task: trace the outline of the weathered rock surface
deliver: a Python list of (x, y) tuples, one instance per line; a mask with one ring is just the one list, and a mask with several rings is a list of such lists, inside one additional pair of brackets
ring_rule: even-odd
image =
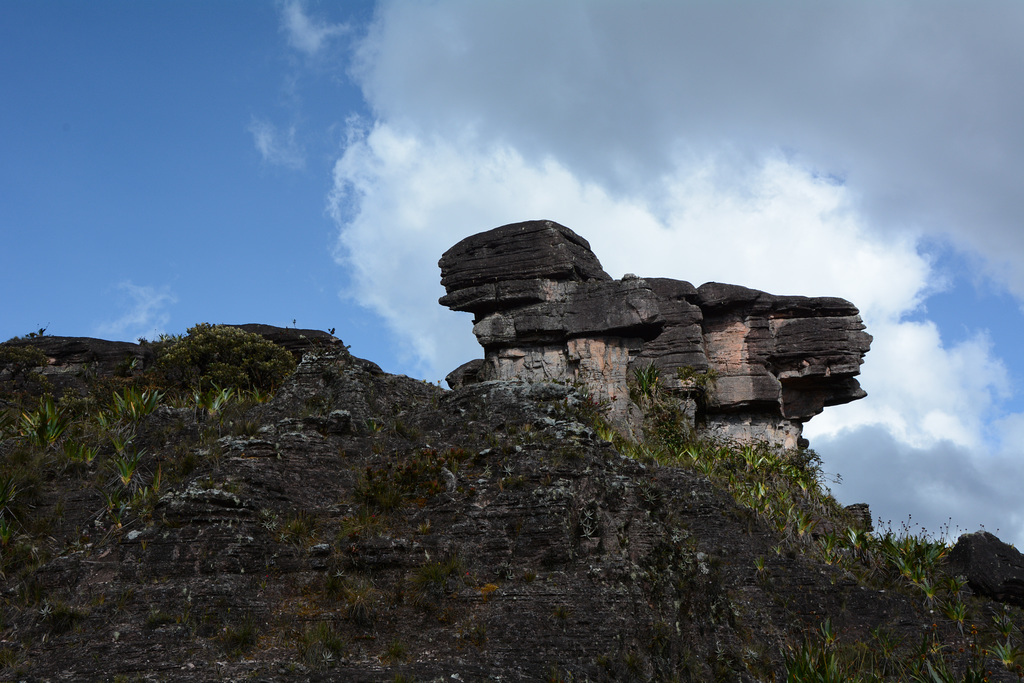
[(948, 562), (951, 571), (965, 576), (971, 589), (977, 593), (996, 600), (1024, 607), (1024, 555), (989, 532), (980, 531), (962, 535), (949, 555)]
[(474, 332), (484, 349), (485, 359), (469, 373), (464, 366), (451, 377), (450, 385), (494, 379), (581, 381), (596, 397), (609, 403), (613, 420), (630, 429), (635, 420), (629, 397), (629, 382), (634, 368), (655, 364), (666, 387), (683, 395), (694, 394), (693, 373), (706, 373), (710, 380), (694, 416), (705, 435), (746, 442), (768, 440), (785, 449), (798, 446), (803, 423), (827, 407), (865, 397), (855, 377), (871, 342), (855, 306), (840, 298), (779, 296), (734, 285), (707, 283), (696, 289), (691, 283), (662, 278), (641, 279), (631, 275), (615, 281), (603, 271), (588, 242), (566, 227), (550, 221), (532, 221), (508, 225), (467, 238), (447, 251), (440, 260), (441, 280), (447, 292), (439, 303), (475, 315)]
[[(449, 392), (424, 382), (387, 374), (331, 341), (312, 347), (269, 403), (227, 409), (217, 417), (167, 403), (132, 425), (141, 487), (161, 486), (153, 502), (108, 509), (104, 499), (122, 486), (111, 476), (116, 450), (105, 439), (94, 461), (56, 464), (62, 449), (51, 449), (32, 483), (20, 479), (15, 534), (3, 551), (21, 553), (0, 576), (0, 680), (51, 681), (151, 680), (170, 681), (488, 681), (785, 680), (784, 659), (827, 619), (845, 647), (860, 647), (880, 632), (914, 656), (924, 633), (938, 650), (954, 652), (968, 641), (952, 622), (940, 620), (918, 592), (871, 584), (841, 564), (814, 559), (818, 542), (781, 529), (695, 469), (642, 464), (596, 436), (589, 423), (593, 404), (576, 386), (540, 382), (480, 381)], [(0, 464), (13, 467), (30, 455), (20, 438), (0, 435)], [(853, 520), (835, 509), (819, 526), (838, 531)], [(990, 681), (1017, 681), (1014, 672), (995, 670)], [(971, 613), (984, 614), (989, 604), (971, 597)]]
[[(142, 345), (130, 342), (112, 341), (85, 337), (41, 336), (8, 340), (2, 346), (14, 349), (29, 349), (41, 351), (45, 358), (45, 365), (23, 368), (34, 372), (43, 380), (45, 388), (51, 388), (59, 394), (69, 389), (83, 391), (91, 378), (102, 376), (129, 376), (143, 371), (152, 361), (154, 356), (152, 350)], [(26, 385), (24, 373), (0, 360), (0, 383)], [(30, 390), (34, 388), (38, 393), (39, 387), (23, 387)]]
[(288, 350), (299, 362), (306, 352), (326, 346), (342, 345), (341, 341), (328, 332), (310, 329), (284, 328), (263, 324), (248, 323), (250, 324), (230, 325), (251, 333), (259, 334), (266, 339)]
[[(24, 368), (38, 374), (45, 382), (43, 386), (26, 387), (30, 393), (38, 393), (41, 389), (54, 392), (59, 395), (69, 390), (85, 393), (91, 379), (96, 377), (129, 376), (141, 374), (151, 366), (155, 357), (152, 349), (145, 344), (83, 337), (70, 337), (42, 335), (6, 341), (2, 346), (7, 347), (37, 349), (46, 356), (46, 365)], [(262, 324), (229, 325), (257, 334), (291, 352), (298, 362), (307, 351), (319, 348), (341, 346), (341, 341), (327, 332), (309, 329), (284, 328)], [(5, 364), (0, 355), (0, 384), (6, 384), (9, 390), (14, 383), (26, 384), (14, 364)]]
[[(97, 464), (69, 471), (35, 494), (33, 515), (50, 520), (38, 567), (0, 577), (5, 617), (1, 629), (11, 680), (57, 681), (133, 679), (175, 681), (394, 681), (398, 675), (419, 681), (656, 680), (768, 680), (784, 678), (781, 653), (828, 617), (845, 638), (866, 639), (878, 627), (915, 643), (926, 615), (915, 599), (862, 586), (846, 571), (778, 550), (784, 536), (693, 469), (644, 466), (596, 437), (584, 420), (590, 402), (576, 389), (565, 384), (483, 381), (449, 393), (423, 382), (385, 374), (334, 345), (310, 351), (272, 401), (218, 424), (188, 408), (161, 407), (136, 425), (144, 484), (162, 467), (163, 487), (152, 511), (129, 509), (115, 525), (94, 484), (110, 480)], [(405, 493), (403, 505), (385, 504), (380, 497), (385, 483)], [(16, 440), (0, 441), (0, 454), (18, 447)]]

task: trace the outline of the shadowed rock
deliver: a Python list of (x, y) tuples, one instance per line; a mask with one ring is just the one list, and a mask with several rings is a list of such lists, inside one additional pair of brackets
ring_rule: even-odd
[(1024, 607), (1024, 555), (989, 532), (979, 531), (974, 533), (961, 535), (948, 557), (948, 565), (951, 571), (965, 576), (971, 589), (981, 595), (1000, 601)]

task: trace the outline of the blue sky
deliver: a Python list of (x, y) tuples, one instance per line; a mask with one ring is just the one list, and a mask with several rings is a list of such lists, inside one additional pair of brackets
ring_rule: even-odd
[(334, 330), (354, 351), (391, 371), (434, 381), (479, 352), (467, 317), (439, 308), (438, 256), (462, 237), (509, 222), (537, 218), (557, 219), (586, 237), (609, 272), (738, 283), (782, 294), (839, 295), (858, 304), (875, 342), (862, 371), (868, 399), (827, 411), (806, 425), (812, 444), (843, 482), (833, 487), (842, 502), (868, 501), (878, 515), (898, 523), (910, 514), (933, 531), (950, 516), (959, 529), (986, 528), (1024, 544), (1024, 361), (1017, 352), (1024, 327), (1024, 171), (1023, 6), (1016, 2), (792, 3), (614, 2), (610, 0), (381, 2), (0, 2), (0, 286), (8, 295), (0, 320), (0, 339), (46, 328), (49, 334), (127, 339), (183, 331), (196, 322), (257, 322)]
[[(4, 93), (0, 107), (0, 214), (5, 256), (0, 282), (5, 291), (16, 293), (0, 320), (0, 337), (6, 338), (46, 327), (49, 334), (134, 338), (157, 331), (181, 332), (196, 322), (262, 322), (347, 331), (363, 354), (390, 357), (385, 335), (373, 315), (337, 295), (347, 278), (331, 257), (337, 229), (325, 211), (332, 165), (345, 140), (343, 124), (348, 114), (366, 112), (357, 86), (346, 76), (343, 62), (310, 60), (289, 47), (281, 26), (281, 8), (271, 3), (0, 2), (0, 90)], [(285, 166), (262, 155), (253, 140), (260, 126), (277, 131), (287, 142), (279, 153), (293, 155)], [(353, 4), (345, 9), (348, 20), (366, 22), (373, 7)]]

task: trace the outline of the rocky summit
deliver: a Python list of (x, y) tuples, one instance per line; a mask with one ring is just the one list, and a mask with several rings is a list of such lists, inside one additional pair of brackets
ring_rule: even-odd
[[(709, 425), (769, 419), (801, 421), (827, 405), (859, 396), (853, 376), (868, 342), (852, 306), (839, 300), (779, 297), (728, 286), (607, 277), (584, 240), (554, 223), (527, 223), (470, 238), (441, 259), (449, 306), (475, 312), (487, 358), (451, 390), (387, 372), (354, 356), (330, 333), (255, 325), (196, 325), (186, 333), (136, 344), (34, 334), (0, 344), (0, 681), (359, 681), (378, 682), (574, 681), (1019, 681), (1024, 677), (1024, 557), (989, 534), (967, 534), (956, 544), (912, 530), (873, 529), (866, 505), (844, 508), (830, 495), (815, 453), (761, 442), (709, 438)], [(615, 425), (624, 414), (635, 428), (631, 436)]]
[(612, 421), (633, 433), (640, 420), (630, 396), (630, 380), (639, 372), (655, 370), (664, 389), (690, 396), (691, 424), (704, 436), (743, 443), (771, 443), (786, 449), (801, 445), (802, 424), (825, 408), (866, 397), (855, 378), (871, 342), (855, 306), (841, 298), (778, 296), (735, 285), (709, 283), (696, 287), (685, 281), (629, 275), (615, 281), (604, 271), (588, 242), (570, 229), (552, 221), (540, 220), (507, 225), (465, 238), (440, 258), (441, 281), (447, 293), (439, 302), (455, 310), (474, 313), (474, 333), (484, 349), (485, 359), (467, 363), (448, 376), (452, 387), (481, 380), (576, 381), (609, 406)]

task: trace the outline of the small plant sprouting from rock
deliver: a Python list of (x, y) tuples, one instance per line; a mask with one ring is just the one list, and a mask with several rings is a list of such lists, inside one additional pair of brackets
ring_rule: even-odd
[(313, 540), (317, 524), (316, 517), (306, 511), (299, 511), (295, 515), (288, 518), (281, 527), (279, 537), (282, 542), (291, 543), (296, 545), (303, 546), (310, 544)]
[(318, 621), (303, 632), (298, 639), (297, 647), (302, 658), (308, 665), (315, 669), (326, 669), (334, 663), (335, 657), (343, 654), (346, 650), (345, 640), (339, 631), (330, 623), (326, 621)]
[(661, 372), (658, 366), (652, 362), (642, 366), (636, 367), (633, 372), (634, 385), (630, 396), (634, 403), (643, 407), (648, 407), (659, 399), (661, 392)]
[(457, 554), (451, 554), (441, 560), (433, 561), (429, 560), (414, 571), (410, 579), (411, 592), (414, 604), (429, 607), (436, 607), (447, 592), (453, 590), (462, 570), (462, 563)]
[(397, 639), (393, 639), (388, 645), (381, 659), (386, 663), (390, 663), (401, 662), (406, 658), (408, 653), (407, 648), (401, 640)]
[(253, 648), (258, 643), (260, 631), (257, 621), (252, 615), (246, 614), (239, 623), (224, 627), (218, 637), (228, 653), (237, 656), (244, 654)]
[(372, 626), (377, 616), (377, 604), (381, 596), (379, 592), (368, 579), (362, 578), (345, 579), (342, 595), (346, 604), (347, 616), (354, 624), (363, 627)]

